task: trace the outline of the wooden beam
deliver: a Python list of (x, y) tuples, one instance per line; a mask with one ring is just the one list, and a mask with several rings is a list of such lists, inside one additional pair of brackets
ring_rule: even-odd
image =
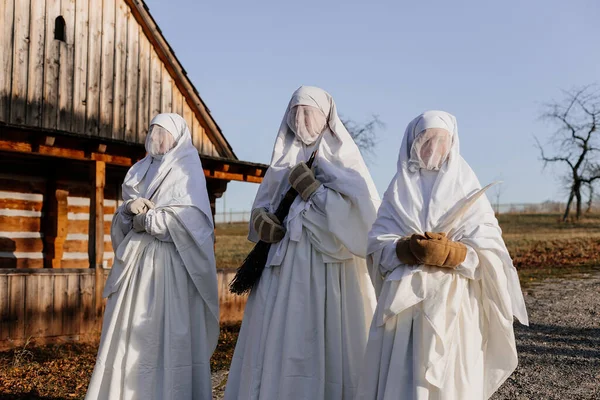
[(263, 178), (245, 174), (241, 173), (234, 173), (204, 169), (205, 176), (209, 178), (231, 181), (238, 181), (254, 183), (261, 183)]
[(53, 146), (55, 142), (55, 137), (51, 136), (46, 136), (45, 138), (44, 145), (49, 146)]
[[(67, 159), (72, 160), (102, 162), (109, 165), (124, 167), (129, 167), (144, 156), (143, 147), (138, 145), (133, 146), (115, 142), (105, 143), (100, 141), (58, 134), (49, 135), (40, 130), (35, 132), (9, 127), (0, 127), (0, 151), (29, 154)], [(201, 156), (205, 177), (228, 181), (240, 181), (254, 183), (261, 183), (265, 172), (268, 166), (264, 165), (223, 158)], [(110, 149), (110, 154), (105, 153)]]
[(103, 268), (104, 246), (104, 191), (106, 179), (106, 164), (102, 161), (97, 161), (93, 163), (91, 170), (92, 176), (91, 176), (93, 184), (91, 188), (89, 245), (90, 253), (90, 267), (95, 268), (95, 310), (97, 318), (101, 318), (103, 305), (102, 294), (104, 287), (104, 273)]
[(45, 156), (60, 157), (70, 159), (93, 161), (99, 161), (113, 165), (124, 166), (131, 166), (133, 162), (132, 158), (121, 156), (109, 155), (96, 152), (87, 152), (83, 150), (64, 148), (55, 146), (39, 145), (39, 146), (31, 143), (0, 140), (0, 151), (24, 153), (31, 153)]

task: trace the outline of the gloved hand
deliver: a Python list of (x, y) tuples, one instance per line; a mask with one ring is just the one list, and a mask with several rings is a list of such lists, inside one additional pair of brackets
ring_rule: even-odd
[(154, 203), (147, 199), (143, 198), (136, 198), (138, 199), (128, 201), (125, 206), (125, 210), (130, 214), (135, 215), (145, 212), (151, 209), (155, 208)]
[(292, 168), (289, 175), (288, 180), (292, 187), (297, 191), (304, 201), (308, 201), (312, 194), (318, 189), (321, 184), (315, 177), (311, 169), (303, 161)]
[(133, 221), (133, 230), (138, 233), (142, 232), (146, 232), (145, 231), (146, 212), (143, 212), (134, 216)]
[(273, 214), (268, 212), (262, 208), (258, 208), (252, 211), (252, 224), (257, 233), (260, 240), (269, 243), (276, 243), (283, 239), (286, 231), (277, 217)]
[(396, 254), (398, 258), (403, 264), (411, 266), (420, 264), (419, 260), (414, 256), (410, 249), (410, 237), (404, 237), (396, 242)]
[(451, 268), (456, 268), (465, 260), (467, 253), (467, 247), (461, 243), (451, 241), (447, 238), (445, 233), (439, 233), (425, 232), (425, 236), (415, 234), (411, 236), (410, 243), (410, 249), (413, 255), (423, 264), (440, 267)]

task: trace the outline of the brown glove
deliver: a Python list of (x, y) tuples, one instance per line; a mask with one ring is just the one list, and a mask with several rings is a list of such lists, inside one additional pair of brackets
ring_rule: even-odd
[(297, 191), (304, 201), (308, 201), (311, 195), (318, 189), (321, 184), (315, 177), (311, 169), (302, 161), (291, 169), (288, 179), (293, 188)]
[(260, 240), (269, 243), (275, 243), (281, 241), (285, 235), (285, 230), (276, 216), (262, 208), (258, 208), (252, 211), (252, 225), (256, 231)]
[(410, 237), (406, 237), (401, 239), (396, 242), (396, 253), (398, 258), (403, 264), (408, 265), (416, 265), (420, 264), (419, 260), (415, 257), (410, 249)]
[(438, 233), (426, 232), (424, 236), (415, 234), (411, 237), (409, 246), (412, 253), (421, 263), (433, 266), (449, 268), (457, 268), (465, 259), (467, 254), (467, 250), (466, 246), (460, 243), (448, 240), (445, 233)]

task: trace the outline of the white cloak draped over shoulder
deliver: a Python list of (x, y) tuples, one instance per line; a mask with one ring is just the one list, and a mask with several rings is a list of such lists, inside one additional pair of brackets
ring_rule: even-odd
[[(485, 196), (473, 197), (481, 188), (476, 176), (460, 154), (456, 120), (451, 114), (438, 111), (428, 111), (411, 122), (406, 130), (400, 151), (396, 175), (390, 183), (369, 236), (368, 251), (369, 268), (378, 296), (377, 309), (371, 326), (367, 353), (361, 378), (358, 399), (378, 400), (405, 399), (466, 399), (473, 400), (489, 398), (517, 367), (517, 356), (513, 327), (513, 315), (526, 325), (528, 320), (517, 274), (502, 238), (501, 231), (490, 204)], [(396, 256), (395, 247), (398, 239), (426, 231), (445, 232), (450, 240), (465, 244), (468, 250), (466, 260), (456, 269), (403, 265)], [(447, 160), (437, 172), (420, 168), (418, 160), (411, 159), (411, 145), (420, 133), (429, 128), (443, 128), (452, 134), (452, 143)], [(456, 213), (470, 198), (474, 202), (465, 213)]]
[[(319, 150), (314, 166), (315, 176), (323, 184), (306, 203), (298, 196), (284, 222), (287, 231), (283, 240), (271, 246), (268, 262), (260, 280), (249, 296), (224, 395), (227, 400), (250, 399), (272, 400), (283, 399), (329, 400), (354, 399), (359, 370), (364, 354), (368, 330), (375, 304), (375, 297), (365, 261), (367, 234), (375, 218), (379, 199), (373, 182), (356, 145), (339, 119), (333, 98), (321, 89), (303, 86), (295, 92), (288, 106), (275, 143), (271, 164), (259, 189), (253, 208), (262, 207), (273, 213), (289, 187), (288, 176), (290, 169), (300, 162), (308, 160), (314, 148)], [(291, 109), (299, 105), (314, 107), (322, 111), (327, 118), (327, 126), (320, 139), (308, 147), (290, 129), (286, 122)], [(259, 238), (251, 225), (249, 239), (255, 241)]]
[(96, 364), (85, 399), (195, 400), (212, 398), (210, 367), (210, 358), (216, 346), (219, 332), (219, 318), (216, 269), (214, 255), (214, 229), (202, 166), (185, 121), (178, 114), (160, 114), (150, 123), (159, 125), (171, 132), (176, 140), (175, 147), (161, 157), (146, 156), (129, 170), (122, 187), (124, 201), (140, 198), (150, 199), (156, 207), (146, 213), (145, 232), (137, 233), (131, 229), (132, 218), (125, 210), (125, 203), (120, 206), (113, 220), (111, 231), (112, 244), (115, 251), (115, 261), (105, 286), (104, 295), (108, 300), (104, 316), (101, 341)]

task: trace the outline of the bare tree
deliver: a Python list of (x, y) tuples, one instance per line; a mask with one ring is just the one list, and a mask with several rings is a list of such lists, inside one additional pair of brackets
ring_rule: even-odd
[(587, 205), (585, 213), (588, 214), (592, 211), (593, 204), (594, 200), (594, 187), (593, 183), (587, 183), (586, 185), (588, 192), (588, 196)]
[(552, 155), (548, 155), (545, 149), (536, 137), (536, 142), (545, 166), (549, 163), (559, 163), (568, 167), (565, 177), (569, 194), (564, 214), (562, 220), (567, 220), (573, 200), (576, 200), (576, 218), (580, 219), (582, 211), (582, 190), (584, 186), (591, 187), (596, 180), (600, 179), (600, 165), (597, 159), (600, 148), (600, 138), (597, 130), (600, 119), (600, 91), (597, 86), (590, 85), (579, 89), (564, 92), (564, 99), (547, 104), (541, 117), (558, 127), (546, 146), (552, 147)]
[(374, 154), (374, 149), (377, 143), (377, 130), (385, 127), (385, 124), (381, 121), (377, 115), (373, 115), (370, 121), (363, 124), (360, 124), (350, 119), (342, 118), (342, 122), (361, 151), (364, 157), (368, 158)]
[(505, 188), (501, 179), (496, 179), (494, 180), (499, 182), (495, 186), (494, 184), (492, 194), (495, 199), (495, 212), (498, 216), (500, 213), (500, 199), (505, 190)]

